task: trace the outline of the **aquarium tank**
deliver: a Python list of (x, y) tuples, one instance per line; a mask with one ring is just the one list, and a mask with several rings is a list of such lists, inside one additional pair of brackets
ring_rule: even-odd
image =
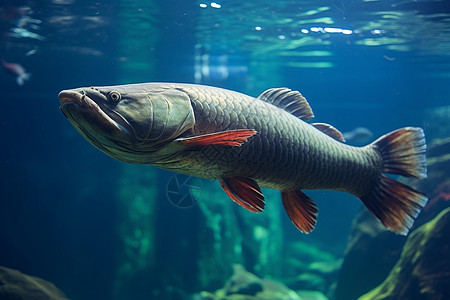
[[(0, 299), (144, 300), (287, 300), (450, 299), (450, 3), (446, 0), (281, 0), (277, 1), (207, 0), (1, 0), (0, 5), (0, 87), (0, 133)], [(255, 97), (271, 88), (287, 88), (301, 93), (307, 100), (315, 116), (309, 123), (325, 123), (343, 134), (346, 146), (365, 147), (385, 134), (403, 127), (423, 128), (426, 140), (427, 179), (412, 179), (395, 175), (388, 177), (423, 193), (428, 200), (406, 235), (396, 234), (386, 229), (353, 194), (324, 189), (303, 191), (318, 207), (317, 225), (309, 234), (302, 233), (293, 225), (283, 206), (279, 190), (262, 187), (266, 208), (260, 213), (251, 212), (232, 201), (218, 181), (165, 170), (152, 166), (122, 162), (99, 151), (77, 132), (60, 109), (59, 91), (83, 87), (112, 86), (146, 82), (185, 83), (217, 87)], [(385, 210), (394, 212), (399, 208), (386, 196)], [(266, 127), (277, 126), (272, 120), (263, 120)], [(245, 118), (258, 118), (258, 110)], [(342, 175), (353, 170), (349, 169), (338, 170)]]

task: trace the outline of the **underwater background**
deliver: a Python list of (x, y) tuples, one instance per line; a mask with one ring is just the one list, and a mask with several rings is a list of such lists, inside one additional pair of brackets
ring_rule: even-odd
[[(443, 0), (240, 1), (236, 0), (209, 1), (117, 0), (110, 1), (56, 0), (41, 1), (1, 0), (0, 5), (0, 56), (4, 64), (0, 74), (0, 176), (0, 299), (274, 299), (450, 299), (449, 226), (450, 168), (450, 2)], [(285, 87), (300, 91), (308, 100), (316, 116), (314, 121), (329, 123), (345, 133), (349, 144), (364, 145), (392, 130), (406, 126), (424, 127), (428, 145), (429, 175), (427, 180), (408, 182), (428, 195), (430, 201), (408, 237), (398, 236), (385, 230), (367, 214), (358, 199), (349, 194), (327, 191), (307, 191), (319, 206), (318, 226), (308, 235), (299, 233), (282, 209), (279, 192), (265, 189), (267, 204), (264, 213), (252, 214), (233, 203), (216, 182), (179, 175), (148, 166), (130, 165), (112, 159), (91, 146), (74, 129), (59, 110), (58, 92), (68, 88), (135, 83), (149, 81), (180, 82), (212, 85), (241, 92), (255, 97), (268, 88)], [(20, 82), (7, 63), (20, 64), (30, 75)], [(41, 284), (12, 270), (41, 278), (54, 284)]]

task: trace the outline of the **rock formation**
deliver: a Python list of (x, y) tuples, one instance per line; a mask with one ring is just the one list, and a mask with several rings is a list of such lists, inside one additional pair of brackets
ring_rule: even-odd
[(0, 299), (5, 300), (68, 300), (64, 294), (52, 283), (40, 278), (24, 274), (19, 271), (0, 266)]
[(207, 292), (202, 292), (195, 297), (200, 300), (232, 300), (234, 299), (249, 300), (302, 300), (299, 295), (282, 284), (272, 280), (264, 280), (247, 271), (240, 265), (235, 265), (233, 274), (225, 284), (224, 287), (213, 293)]
[(450, 244), (450, 207), (439, 214), (436, 218), (417, 229), (410, 235), (403, 249), (401, 257), (384, 282), (376, 288), (358, 299), (361, 300), (376, 300), (381, 299), (385, 300), (406, 299), (422, 299), (439, 300), (450, 299), (450, 258), (449, 254)]

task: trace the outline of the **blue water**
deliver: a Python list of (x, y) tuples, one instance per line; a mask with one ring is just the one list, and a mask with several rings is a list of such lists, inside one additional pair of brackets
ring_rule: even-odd
[[(129, 299), (173, 299), (166, 287), (184, 290), (181, 295), (216, 289), (222, 285), (202, 286), (194, 277), (200, 266), (196, 255), (203, 246), (191, 241), (204, 231), (198, 206), (177, 210), (162, 194), (173, 174), (143, 166), (129, 166), (108, 157), (87, 143), (72, 127), (59, 110), (58, 91), (83, 86), (120, 84), (153, 81), (184, 82), (213, 85), (256, 96), (267, 88), (284, 86), (301, 92), (309, 101), (318, 122), (326, 122), (345, 132), (360, 126), (370, 129), (376, 137), (402, 126), (424, 126), (427, 135), (436, 136), (425, 117), (426, 111), (450, 104), (450, 5), (445, 1), (217, 1), (80, 1), (76, 0), (32, 1), (1, 1), (0, 12), (1, 32), (0, 55), (5, 61), (21, 64), (32, 76), (21, 87), (5, 69), (0, 72), (1, 107), (0, 112), (1, 145), (0, 150), (0, 264), (53, 282), (71, 299), (117, 299), (117, 271), (124, 260), (119, 249), (124, 237), (119, 226), (125, 213), (118, 190), (136, 181), (156, 192), (155, 198), (148, 199), (148, 206), (158, 203), (155, 242), (159, 244), (153, 258), (160, 262), (157, 275), (145, 267), (136, 274), (136, 282), (125, 285)], [(352, 196), (334, 192), (314, 191), (309, 194), (317, 202), (320, 212), (317, 229), (309, 235), (299, 234), (284, 214), (280, 217), (284, 243), (300, 240), (322, 247), (337, 257), (343, 255), (353, 218), (361, 207), (359, 201)], [(141, 178), (146, 169), (157, 177)], [(187, 253), (176, 252), (182, 243)], [(184, 272), (174, 280), (172, 273)], [(20, 35), (11, 34), (22, 28)]]

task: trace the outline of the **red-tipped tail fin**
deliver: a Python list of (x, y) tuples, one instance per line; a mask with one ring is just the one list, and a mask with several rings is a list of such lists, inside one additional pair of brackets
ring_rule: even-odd
[(427, 202), (427, 197), (419, 192), (406, 185), (386, 176), (381, 174), (378, 183), (370, 191), (370, 192), (360, 198), (370, 212), (376, 216), (382, 223), (386, 227), (397, 234), (406, 235), (412, 226), (415, 219)]
[(392, 132), (381, 137), (372, 144), (380, 153), (383, 158), (383, 168), (382, 172), (387, 173), (401, 175), (408, 177), (425, 178), (427, 171), (426, 159), (425, 155), (426, 149), (426, 144), (424, 134), (422, 128), (406, 127)]
[[(370, 190), (360, 198), (367, 208), (390, 230), (398, 234), (406, 235), (413, 224), (415, 219), (427, 202), (427, 197), (419, 192), (406, 185), (384, 175), (381, 173), (378, 179)], [(387, 173), (401, 175), (408, 177), (425, 178), (427, 170), (425, 153), (426, 149), (426, 145), (423, 130), (420, 128), (406, 127), (392, 132), (381, 137), (372, 144), (372, 147), (379, 152), (383, 160), (382, 172)]]

